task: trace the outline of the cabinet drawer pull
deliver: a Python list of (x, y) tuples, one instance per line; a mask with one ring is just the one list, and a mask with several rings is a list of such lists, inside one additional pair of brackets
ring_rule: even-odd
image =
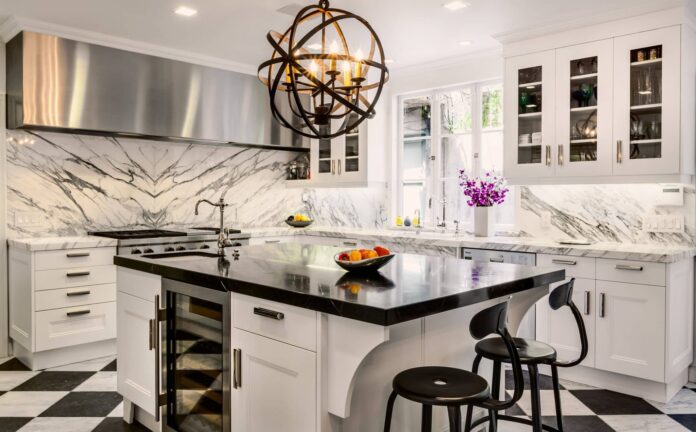
[(605, 316), (605, 293), (600, 293), (599, 315), (599, 317), (604, 318)]
[(89, 314), (91, 311), (88, 309), (84, 310), (70, 312), (67, 312), (66, 316), (71, 317)]
[(237, 389), (241, 387), (242, 383), (241, 366), (242, 360), (241, 356), (242, 352), (241, 349), (234, 349), (233, 352), (233, 388)]
[(73, 277), (88, 276), (90, 275), (90, 271), (81, 271), (79, 272), (70, 272), (66, 273), (66, 276), (69, 277)]
[(504, 258), (491, 258), (488, 260), (492, 263), (504, 263)]
[(615, 269), (619, 270), (638, 271), (643, 271), (643, 266), (632, 265), (616, 264)]
[(279, 321), (284, 319), (284, 313), (264, 308), (258, 307), (254, 307), (254, 314), (265, 317), (277, 320)]
[(155, 349), (155, 338), (156, 330), (155, 328), (156, 324), (156, 320), (154, 319), (150, 319), (149, 322), (149, 329), (148, 346), (148, 350), (151, 351)]
[(584, 314), (586, 315), (590, 315), (590, 291), (585, 291), (584, 294)]
[(569, 260), (556, 259), (552, 259), (552, 263), (562, 265), (573, 265), (571, 266), (577, 265), (577, 261)]
[(617, 140), (617, 147), (616, 160), (618, 164), (621, 164), (622, 162), (622, 140)]
[(280, 240), (265, 240), (266, 245), (267, 244), (271, 244), (280, 243)]
[(70, 292), (66, 293), (66, 296), (70, 297), (77, 296), (89, 295), (91, 292), (90, 290), (86, 290), (84, 291), (80, 291)]
[(89, 252), (80, 252), (78, 253), (67, 253), (66, 256), (68, 258), (72, 258), (87, 257), (91, 256)]

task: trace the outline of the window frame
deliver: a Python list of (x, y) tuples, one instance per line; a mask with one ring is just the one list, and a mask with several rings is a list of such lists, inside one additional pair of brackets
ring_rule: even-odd
[[(401, 215), (404, 200), (403, 193), (403, 186), (406, 181), (403, 174), (404, 162), (404, 142), (419, 139), (430, 139), (430, 153), (428, 162), (430, 166), (430, 177), (425, 179), (426, 185), (426, 211), (421, 216), (421, 224), (431, 226), (435, 224), (442, 211), (442, 205), (441, 201), (443, 193), (442, 183), (445, 179), (442, 167), (442, 138), (471, 135), (473, 175), (482, 175), (480, 154), (484, 134), (492, 132), (502, 132), (505, 126), (494, 128), (484, 128), (482, 124), (483, 116), (483, 90), (488, 87), (499, 87), (502, 91), (503, 85), (502, 78), (435, 88), (429, 90), (406, 93), (395, 95), (395, 99), (397, 107), (396, 114), (396, 190), (396, 206), (393, 211), (392, 221), (399, 215), (404, 217), (412, 215)], [(440, 94), (460, 90), (470, 90), (472, 105), (472, 127), (470, 132), (449, 134), (442, 133), (440, 104), (438, 98)], [(431, 133), (430, 137), (404, 138), (404, 102), (408, 100), (429, 97), (431, 104)], [(513, 210), (517, 214), (516, 201), (516, 191), (512, 190), (508, 197)], [(473, 226), (473, 217), (465, 221), (460, 221), (460, 227)], [(498, 229), (512, 229), (515, 224), (496, 224)], [(449, 217), (446, 221), (450, 227), (453, 222)]]

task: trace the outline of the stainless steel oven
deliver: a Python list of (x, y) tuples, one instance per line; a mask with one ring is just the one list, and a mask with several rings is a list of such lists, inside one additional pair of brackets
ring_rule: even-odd
[(188, 284), (163, 278), (162, 289), (162, 304), (164, 316), (160, 340), (163, 344), (160, 370), (166, 399), (162, 413), (162, 430), (182, 432), (229, 432), (231, 428), (230, 371), (230, 293)]

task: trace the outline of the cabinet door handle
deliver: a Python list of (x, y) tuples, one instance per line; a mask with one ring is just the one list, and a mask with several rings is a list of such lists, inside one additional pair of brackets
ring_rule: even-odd
[(65, 314), (69, 317), (71, 317), (89, 314), (91, 311), (88, 309), (84, 309), (86, 310), (83, 310), (68, 312)]
[(643, 266), (633, 265), (616, 264), (615, 269), (619, 270), (636, 271), (643, 271)]
[(571, 266), (577, 265), (577, 261), (571, 260), (552, 259), (552, 263), (562, 265), (573, 265)]
[(257, 315), (269, 318), (280, 321), (284, 319), (284, 313), (276, 311), (269, 309), (258, 307), (254, 307), (253, 311), (255, 315)]
[(622, 140), (617, 140), (616, 159), (617, 163), (620, 164), (622, 163)]
[(265, 243), (268, 244), (280, 243), (280, 240), (265, 240)]
[(148, 347), (149, 351), (151, 351), (155, 349), (155, 336), (156, 330), (155, 328), (156, 324), (156, 320), (154, 319), (150, 319), (149, 322), (149, 328)]
[(80, 291), (70, 292), (66, 293), (66, 296), (70, 297), (77, 296), (88, 295), (92, 292), (89, 290), (83, 290), (85, 291)]
[(546, 166), (551, 166), (551, 147), (550, 145), (546, 145), (546, 159), (545, 157), (546, 162)]
[(558, 162), (559, 166), (563, 166), (564, 162), (563, 151), (563, 145), (558, 145)]
[(90, 275), (90, 271), (80, 271), (78, 272), (70, 272), (66, 273), (66, 276), (69, 277), (73, 277), (88, 276)]
[(336, 172), (335, 167), (336, 163), (335, 165), (335, 160), (332, 159), (331, 162), (331, 171), (332, 175), (335, 175)]
[(342, 171), (342, 162), (340, 158), (337, 162), (337, 167), (338, 175), (341, 175)]
[(72, 258), (87, 257), (91, 256), (89, 252), (81, 252), (79, 253), (67, 253), (66, 256), (68, 258)]
[[(161, 315), (160, 310), (160, 295), (156, 295), (154, 303), (154, 319), (152, 320), (151, 335), (151, 339), (150, 343), (154, 352), (153, 359), (154, 357), (155, 373), (155, 391), (158, 396), (160, 396), (160, 380), (161, 375), (160, 354), (160, 345), (161, 341), (159, 332), (160, 328), (159, 324)], [(161, 411), (159, 403), (155, 410), (155, 421), (159, 423), (161, 415), (160, 412)]]
[(586, 315), (590, 315), (590, 291), (585, 291), (584, 294), (584, 314)]
[(488, 260), (492, 263), (504, 263), (504, 258), (491, 258)]
[(242, 384), (241, 375), (241, 366), (242, 361), (241, 356), (242, 352), (241, 349), (233, 349), (233, 388), (237, 389), (241, 388)]
[(599, 317), (604, 318), (605, 316), (605, 293), (600, 293), (599, 315)]

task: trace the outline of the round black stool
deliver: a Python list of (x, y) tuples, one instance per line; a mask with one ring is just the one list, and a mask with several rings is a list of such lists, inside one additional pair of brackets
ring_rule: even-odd
[[(531, 420), (501, 414), (497, 415), (497, 419), (515, 422), (532, 426), (534, 432), (540, 432), (544, 430), (552, 432), (563, 432), (562, 414), (558, 373), (558, 367), (571, 367), (577, 365), (583, 361), (587, 355), (588, 349), (588, 339), (582, 315), (572, 300), (574, 279), (555, 288), (549, 296), (549, 305), (553, 310), (557, 310), (564, 306), (568, 307), (573, 315), (579, 330), (581, 345), (581, 352), (578, 359), (568, 362), (558, 362), (555, 349), (548, 344), (534, 340), (518, 338), (513, 338), (521, 364), (526, 365), (530, 376), (530, 382), (532, 413)], [(494, 380), (499, 382), (502, 363), (510, 363), (515, 359), (511, 359), (507, 350), (507, 342), (501, 338), (491, 338), (476, 343), (475, 350), (477, 354), (473, 364), (472, 370), (477, 373), (482, 357), (493, 361), (493, 368)], [(549, 365), (551, 369), (553, 386), (557, 428), (542, 424), (538, 371), (538, 365)], [(472, 428), (492, 419), (483, 417), (472, 424), (472, 409), (468, 408), (464, 431), (469, 432)], [(497, 399), (499, 388), (494, 387), (492, 397)]]
[(470, 323), (470, 333), (475, 339), (479, 340), (493, 333), (497, 334), (505, 347), (512, 365), (515, 387), (512, 399), (506, 402), (493, 399), (487, 381), (475, 373), (455, 368), (430, 366), (413, 368), (397, 374), (393, 380), (393, 390), (388, 401), (384, 431), (390, 432), (393, 409), (397, 395), (422, 404), (422, 413), (421, 432), (431, 432), (432, 424), (432, 406), (447, 406), (451, 432), (461, 432), (462, 424), (460, 407), (474, 405), (488, 410), (491, 426), (490, 431), (495, 432), (497, 412), (511, 407), (521, 398), (524, 387), (521, 365), (518, 353), (511, 336), (506, 328), (507, 302), (503, 302), (477, 313)]

